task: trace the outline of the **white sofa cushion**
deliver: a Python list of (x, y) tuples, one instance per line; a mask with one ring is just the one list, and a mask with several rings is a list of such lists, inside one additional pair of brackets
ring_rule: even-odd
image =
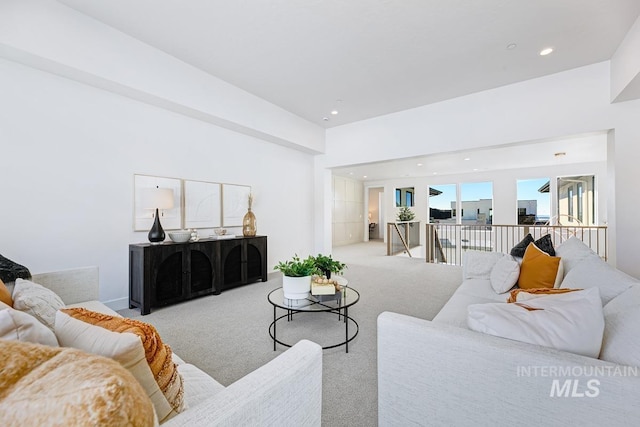
[(574, 236), (572, 236), (556, 248), (556, 255), (562, 259), (564, 270), (564, 274), (565, 276), (581, 261), (588, 256), (596, 253), (592, 250), (581, 240)]
[(541, 297), (522, 303), (507, 303), (473, 304), (468, 307), (468, 324), (470, 329), (483, 333), (543, 346), (596, 358), (600, 353), (604, 327), (604, 321), (601, 302), (597, 287), (585, 290)]
[(498, 260), (505, 256), (505, 254), (497, 252), (475, 251), (465, 251), (463, 258), (463, 279), (479, 278), (484, 279), (489, 279), (492, 269)]
[(465, 279), (449, 300), (433, 319), (434, 322), (446, 324), (468, 329), (467, 322), (467, 307), (471, 304), (482, 303), (505, 302), (505, 295), (497, 294), (493, 289), (489, 279)]
[(507, 292), (512, 289), (515, 284), (517, 283), (520, 271), (520, 265), (512, 256), (508, 255), (499, 259), (492, 268), (490, 276), (490, 282), (493, 289), (496, 293), (501, 294)]
[(597, 254), (593, 253), (583, 258), (579, 263), (573, 266), (565, 277), (560, 288), (583, 288), (585, 289), (595, 287), (599, 288), (603, 306), (633, 285), (640, 283), (638, 280), (616, 269), (605, 262)]
[(14, 309), (0, 301), (0, 339), (37, 343), (51, 346), (58, 347), (58, 342), (53, 332), (34, 317), (28, 314)]
[(640, 342), (637, 338), (637, 325), (640, 324), (640, 285), (634, 285), (612, 300), (604, 307), (603, 311), (605, 319), (605, 326), (602, 347), (600, 355), (600, 359), (624, 365), (636, 366), (640, 366)]
[(186, 363), (182, 363), (177, 365), (179, 373), (181, 374), (184, 384), (184, 400), (187, 406), (191, 408), (211, 397), (224, 389), (225, 387), (194, 365)]

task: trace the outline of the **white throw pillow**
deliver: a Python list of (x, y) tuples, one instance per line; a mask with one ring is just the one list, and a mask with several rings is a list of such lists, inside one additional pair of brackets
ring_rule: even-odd
[(33, 316), (50, 329), (54, 331), (55, 318), (57, 310), (64, 307), (64, 303), (59, 296), (52, 291), (40, 285), (30, 281), (21, 279), (16, 279), (15, 286), (13, 292), (14, 308), (24, 312)]
[(560, 287), (563, 288), (583, 288), (585, 289), (595, 287), (599, 288), (603, 306), (633, 285), (640, 283), (638, 280), (614, 268), (601, 259), (597, 254), (594, 253), (587, 256), (570, 270), (570, 271), (565, 277)]
[(564, 275), (568, 274), (578, 263), (588, 256), (596, 253), (592, 250), (581, 240), (574, 236), (572, 236), (556, 248), (556, 256), (561, 257), (564, 265)]
[[(525, 303), (501, 303), (473, 304), (468, 307), (468, 325), (470, 329), (487, 334), (557, 349), (590, 357), (597, 358), (601, 349), (604, 326), (604, 321), (600, 297), (597, 288), (587, 290), (551, 295), (530, 300)], [(524, 306), (536, 309), (531, 311)]]
[(496, 262), (491, 271), (490, 278), (491, 285), (495, 292), (499, 294), (505, 293), (512, 289), (517, 282), (520, 271), (520, 265), (512, 256), (508, 255), (501, 258)]
[(465, 251), (463, 258), (463, 278), (466, 279), (478, 278), (485, 279), (489, 279), (493, 267), (499, 259), (505, 256), (505, 253), (481, 251)]
[(37, 343), (51, 346), (58, 347), (58, 342), (53, 332), (41, 323), (35, 318), (23, 312), (14, 309), (0, 301), (0, 339)]

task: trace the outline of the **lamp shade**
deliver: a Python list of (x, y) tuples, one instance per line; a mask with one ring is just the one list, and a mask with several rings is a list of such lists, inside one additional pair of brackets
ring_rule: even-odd
[(174, 194), (173, 189), (167, 188), (154, 188), (144, 188), (141, 195), (141, 204), (144, 209), (172, 209), (174, 206)]

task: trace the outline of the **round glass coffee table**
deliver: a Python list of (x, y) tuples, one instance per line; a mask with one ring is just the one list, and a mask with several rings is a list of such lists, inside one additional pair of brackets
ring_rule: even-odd
[[(354, 288), (349, 287), (345, 287), (334, 295), (328, 296), (327, 295), (317, 296), (310, 295), (305, 300), (290, 300), (284, 298), (283, 288), (281, 287), (270, 292), (267, 297), (268, 301), (273, 307), (273, 321), (269, 326), (269, 335), (273, 340), (275, 352), (277, 343), (290, 348), (293, 345), (277, 339), (277, 326), (280, 321), (286, 318), (287, 322), (293, 321), (294, 314), (301, 313), (326, 313), (338, 315), (338, 321), (343, 321), (345, 328), (345, 340), (333, 345), (324, 346), (323, 349), (328, 349), (338, 347), (344, 345), (348, 354), (348, 344), (358, 335), (359, 329), (358, 323), (354, 319), (348, 315), (348, 309), (359, 301), (360, 295)], [(355, 328), (355, 332), (349, 335), (349, 326), (350, 322)], [(285, 314), (278, 316), (276, 311), (279, 309), (286, 310)]]

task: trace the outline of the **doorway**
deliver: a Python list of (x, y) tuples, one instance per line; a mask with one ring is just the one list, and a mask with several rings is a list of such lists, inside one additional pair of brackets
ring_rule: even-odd
[(370, 187), (368, 190), (368, 213), (369, 235), (369, 241), (382, 241), (384, 237), (384, 211), (383, 207), (384, 193), (384, 187)]

